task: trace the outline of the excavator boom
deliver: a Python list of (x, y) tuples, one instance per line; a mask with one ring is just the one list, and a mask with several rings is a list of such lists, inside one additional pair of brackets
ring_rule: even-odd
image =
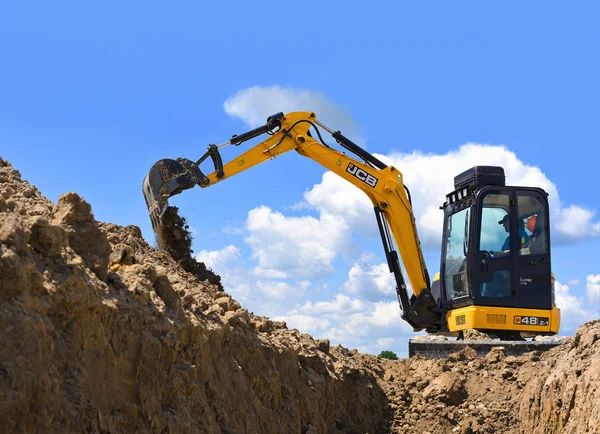
[[(303, 156), (313, 160), (335, 173), (366, 193), (373, 204), (389, 267), (395, 277), (399, 302), (405, 319), (417, 330), (425, 328), (439, 328), (444, 321), (438, 312), (431, 311), (435, 306), (429, 292), (430, 283), (418, 236), (409, 196), (403, 182), (403, 176), (397, 168), (387, 165), (354, 143), (340, 132), (331, 130), (321, 123), (313, 112), (293, 112), (288, 114), (278, 113), (268, 118), (266, 124), (246, 133), (234, 136), (227, 142), (221, 145), (210, 145), (207, 152), (196, 162), (181, 158), (174, 160), (161, 160), (154, 165), (142, 185), (154, 230), (158, 231), (162, 223), (162, 216), (168, 205), (168, 198), (197, 185), (203, 188), (208, 187), (289, 151), (294, 150)], [(237, 145), (268, 132), (270, 136), (223, 166), (218, 149), (230, 145)], [(319, 126), (329, 132), (339, 145), (355, 155), (358, 159), (341, 152), (327, 145), (321, 136)], [(213, 159), (214, 171), (205, 176), (199, 166), (209, 155)], [(414, 294), (409, 294), (401, 269), (399, 251)], [(318, 141), (309, 132), (311, 127), (315, 129)]]

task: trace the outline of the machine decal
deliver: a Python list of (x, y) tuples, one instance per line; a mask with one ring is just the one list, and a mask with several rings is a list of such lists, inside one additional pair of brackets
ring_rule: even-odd
[(534, 281), (530, 278), (528, 278), (520, 277), (520, 284), (524, 286), (528, 286), (527, 285), (532, 283)]
[(378, 181), (378, 179), (351, 163), (349, 163), (346, 169), (346, 171), (360, 180), (364, 182), (368, 185), (374, 188)]
[(549, 317), (523, 316), (514, 316), (514, 324), (522, 325), (539, 326), (549, 326)]

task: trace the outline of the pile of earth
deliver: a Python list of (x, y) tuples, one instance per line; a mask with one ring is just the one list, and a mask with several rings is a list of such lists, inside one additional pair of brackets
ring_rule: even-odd
[(484, 357), (478, 357), (474, 349), (466, 348), (443, 359), (430, 360), (419, 356), (409, 359), (384, 363), (385, 378), (382, 386), (395, 412), (391, 428), (393, 432), (432, 433), (600, 433), (600, 321), (596, 320), (581, 326), (576, 335), (561, 345), (543, 353), (536, 351), (517, 357), (506, 355), (503, 347), (496, 347)]
[(600, 320), (583, 325), (574, 338), (546, 353), (529, 353), (518, 358), (505, 356), (500, 348), (481, 358), (466, 349), (444, 360), (412, 359), (392, 361), (350, 350), (287, 328), (286, 324), (250, 313), (223, 290), (219, 277), (192, 258), (186, 224), (173, 209), (171, 231), (158, 240), (164, 250), (157, 251), (145, 242), (138, 227), (95, 222), (90, 205), (75, 193), (67, 193), (53, 204), (0, 157), (0, 432), (143, 432), (270, 433), (487, 432), (596, 432), (600, 422)]

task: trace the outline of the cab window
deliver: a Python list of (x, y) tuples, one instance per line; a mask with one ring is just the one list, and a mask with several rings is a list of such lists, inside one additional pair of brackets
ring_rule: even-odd
[(512, 261), (503, 261), (498, 258), (509, 258), (512, 254), (513, 239), (511, 235), (512, 226), (510, 210), (510, 193), (487, 193), (482, 199), (481, 220), (481, 226), (479, 240), (479, 250), (486, 253), (485, 258), (495, 262), (490, 264), (492, 271), (490, 278), (480, 283), (479, 288), (480, 296), (493, 299), (511, 297), (511, 286), (512, 279), (511, 266)]
[(479, 250), (488, 252), (492, 257), (509, 256), (511, 243), (510, 238), (510, 217), (508, 212), (509, 208), (509, 195), (505, 193), (489, 193), (483, 199), (482, 206), (480, 241)]
[(470, 209), (465, 209), (447, 217), (446, 253), (445, 262), (445, 280), (446, 296), (448, 300), (468, 295), (467, 266), (468, 233)]
[(518, 205), (519, 223), (527, 235), (527, 243), (523, 243), (519, 253), (522, 256), (548, 253), (548, 244), (547, 205), (547, 201), (540, 193), (534, 192), (518, 192)]

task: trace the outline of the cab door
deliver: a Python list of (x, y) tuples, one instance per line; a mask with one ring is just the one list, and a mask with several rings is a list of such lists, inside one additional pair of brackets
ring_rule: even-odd
[(461, 207), (463, 208), (453, 209), (453, 212), (447, 214), (444, 229), (444, 246), (441, 265), (441, 276), (443, 292), (443, 299), (448, 308), (458, 307), (472, 303), (471, 292), (469, 288), (469, 269), (468, 265), (469, 245), (469, 236), (468, 236), (472, 212), (472, 207)]
[(514, 290), (514, 241), (511, 235), (515, 233), (515, 220), (516, 208), (514, 204), (514, 192), (507, 189), (485, 189), (480, 192), (477, 202), (479, 214), (475, 244), (476, 246), (473, 253), (473, 267), (471, 267), (474, 300), (476, 305), (503, 306), (515, 306), (516, 300), (516, 294)]
[(552, 309), (553, 300), (551, 282), (551, 271), (548, 209), (547, 196), (541, 189), (523, 189), (516, 191), (517, 203), (517, 230), (521, 232), (521, 236), (516, 239), (516, 265), (515, 269), (516, 291), (516, 307)]

